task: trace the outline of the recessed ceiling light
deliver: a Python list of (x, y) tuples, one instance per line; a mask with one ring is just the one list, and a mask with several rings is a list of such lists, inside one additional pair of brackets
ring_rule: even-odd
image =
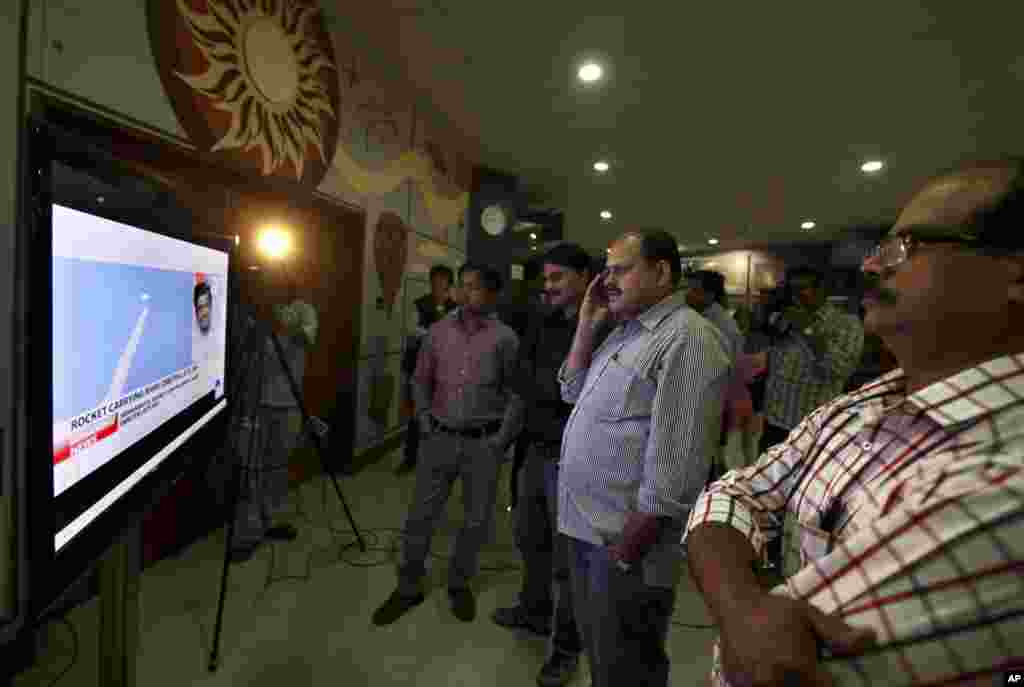
[(601, 79), (603, 75), (603, 68), (598, 64), (594, 62), (588, 62), (581, 66), (578, 71), (578, 76), (580, 80), (586, 83), (592, 83)]
[(711, 245), (717, 245), (719, 242), (719, 240), (714, 238), (712, 238), (708, 240), (708, 243)]
[(598, 161), (594, 163), (593, 168), (597, 171), (601, 173), (607, 172), (610, 168), (609, 162), (603, 161)]
[(876, 173), (882, 170), (885, 166), (883, 161), (877, 160), (872, 160), (866, 162), (861, 165), (861, 170), (866, 173)]
[(815, 228), (816, 224), (814, 221), (811, 221), (807, 220), (809, 221), (804, 221), (801, 225), (802, 230), (803, 229), (808, 230)]
[(530, 237), (532, 240), (536, 240), (538, 238), (536, 233), (530, 233)]
[(612, 213), (608, 210), (604, 210), (600, 212), (600, 217), (605, 220), (609, 220), (613, 217)]

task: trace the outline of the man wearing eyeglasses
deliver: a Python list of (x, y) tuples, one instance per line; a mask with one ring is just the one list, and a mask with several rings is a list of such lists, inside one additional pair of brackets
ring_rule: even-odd
[[(720, 631), (711, 680), (717, 686), (848, 685), (990, 685), (1024, 658), (1024, 414), (1024, 159), (972, 165), (933, 180), (906, 205), (890, 235), (862, 266), (867, 278), (865, 327), (882, 338), (902, 367), (817, 409), (752, 467), (731, 473), (704, 491), (692, 511), (685, 540), (691, 572)], [(765, 592), (753, 571), (771, 524), (789, 513), (800, 522), (801, 568), (776, 589)]]

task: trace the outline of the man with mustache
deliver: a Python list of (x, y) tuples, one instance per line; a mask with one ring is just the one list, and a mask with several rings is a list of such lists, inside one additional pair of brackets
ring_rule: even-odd
[[(904, 208), (891, 232), (861, 267), (867, 276), (865, 328), (881, 336), (902, 367), (817, 409), (756, 463), (708, 487), (691, 513), (686, 541), (690, 570), (721, 633), (711, 678), (714, 686), (871, 685), (989, 685), (1004, 672), (1024, 662), (1024, 548), (1024, 339), (1024, 160), (1009, 160), (969, 165), (931, 180)], [(771, 593), (761, 588), (753, 567), (772, 524), (788, 513), (800, 521), (801, 568)]]
[[(665, 642), (681, 568), (679, 544), (686, 516), (705, 482), (719, 437), (724, 395), (731, 365), (724, 334), (685, 303), (685, 293), (677, 290), (683, 272), (675, 238), (663, 230), (628, 233), (610, 245), (605, 272), (592, 281), (582, 302), (571, 351), (559, 374), (563, 400), (575, 404), (564, 434), (559, 469), (558, 530), (569, 538), (570, 573), (576, 620), (582, 632), (595, 687), (636, 684), (648, 687), (668, 686), (669, 664)], [(599, 346), (596, 339), (609, 317), (618, 324)]]
[(525, 458), (518, 475), (518, 500), (515, 512), (515, 539), (524, 563), (522, 586), (517, 606), (496, 609), (492, 619), (498, 624), (510, 628), (523, 627), (537, 634), (551, 635), (551, 651), (537, 678), (540, 687), (552, 687), (566, 684), (576, 672), (582, 645), (574, 618), (565, 539), (557, 529), (558, 463), (563, 431), (573, 406), (562, 400), (557, 375), (571, 345), (578, 319), (579, 306), (594, 275), (590, 256), (577, 244), (563, 243), (552, 248), (543, 258), (545, 308), (537, 312), (530, 323), (520, 351), (519, 374), (520, 394), (526, 402), (525, 429), (519, 440), (525, 446)]

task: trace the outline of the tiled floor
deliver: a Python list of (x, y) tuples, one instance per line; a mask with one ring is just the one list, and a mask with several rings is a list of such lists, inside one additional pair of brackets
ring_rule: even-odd
[[(394, 477), (395, 456), (340, 482), (370, 550), (342, 549), (353, 538), (332, 488), (322, 480), (311, 481), (292, 494), (302, 535), (294, 542), (263, 547), (251, 561), (231, 568), (219, 671), (210, 674), (207, 667), (223, 552), (222, 530), (184, 550), (179, 557), (161, 562), (144, 573), (141, 603), (141, 649), (138, 658), (138, 685), (146, 687), (247, 685), (272, 687), (413, 685), (457, 687), (532, 685), (545, 653), (545, 640), (499, 628), (488, 617), (495, 606), (513, 603), (518, 589), (518, 555), (512, 543), (507, 486), (500, 492), (495, 543), (486, 549), (475, 586), (479, 609), (477, 621), (466, 625), (452, 617), (444, 590), (446, 555), (461, 521), (461, 499), (457, 485), (434, 545), (433, 587), (427, 601), (392, 626), (376, 629), (369, 620), (373, 611), (393, 590), (395, 539), (411, 495), (413, 476)], [(673, 686), (705, 685), (713, 631), (672, 627), (669, 644)], [(95, 600), (74, 610), (68, 617), (77, 630), (78, 658), (58, 683), (59, 687), (97, 685), (97, 605)], [(48, 686), (73, 660), (72, 634), (66, 626), (55, 622), (43, 634), (39, 664), (14, 682), (16, 687)], [(675, 620), (684, 624), (708, 624), (706, 610), (687, 577), (679, 589)], [(587, 685), (585, 667), (572, 684)]]

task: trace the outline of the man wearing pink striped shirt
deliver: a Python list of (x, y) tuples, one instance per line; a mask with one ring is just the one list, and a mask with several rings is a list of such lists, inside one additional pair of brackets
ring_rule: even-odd
[[(691, 571), (720, 630), (712, 674), (713, 685), (760, 687), (802, 685), (988, 685), (1024, 662), (1024, 235), (1024, 159), (970, 165), (931, 180), (907, 205), (890, 233), (862, 266), (867, 278), (865, 329), (880, 336), (901, 364), (898, 369), (817, 409), (750, 467), (728, 473), (700, 496), (691, 513), (685, 538)], [(788, 512), (798, 520), (801, 560), (799, 570), (771, 592), (761, 589), (753, 568), (772, 531)]]

